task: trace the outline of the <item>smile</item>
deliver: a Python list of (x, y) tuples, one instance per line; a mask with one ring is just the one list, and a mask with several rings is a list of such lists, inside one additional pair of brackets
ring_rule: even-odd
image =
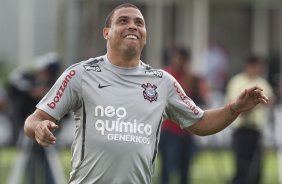
[(128, 35), (124, 38), (131, 39), (137, 39), (139, 38), (135, 35)]

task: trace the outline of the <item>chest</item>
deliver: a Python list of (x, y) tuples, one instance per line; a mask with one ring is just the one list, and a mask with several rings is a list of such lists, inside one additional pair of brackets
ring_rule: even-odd
[[(166, 101), (167, 92), (166, 85), (161, 78), (146, 76), (148, 75), (140, 75), (136, 74), (132, 75), (122, 75), (109, 72), (89, 74), (83, 81), (82, 90), (85, 104), (91, 109), (97, 109), (97, 107), (103, 107), (104, 114), (110, 116), (125, 116), (125, 115), (129, 117), (134, 116), (141, 116), (139, 115), (148, 116), (153, 112), (157, 112), (162, 113), (165, 105)], [(137, 117), (131, 117), (134, 119)]]

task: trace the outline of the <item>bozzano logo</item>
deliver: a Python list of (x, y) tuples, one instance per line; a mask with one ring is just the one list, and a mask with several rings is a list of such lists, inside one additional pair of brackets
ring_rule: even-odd
[(51, 109), (53, 109), (57, 106), (56, 105), (60, 100), (63, 95), (65, 90), (73, 76), (75, 76), (76, 72), (75, 70), (71, 70), (68, 74), (69, 75), (66, 75), (60, 87), (56, 93), (56, 94), (53, 99), (53, 101), (47, 104)]
[(176, 81), (175, 83), (174, 81), (174, 86), (176, 91), (181, 99), (192, 111), (195, 115), (198, 115), (199, 114), (199, 110), (197, 109), (195, 105), (190, 102), (189, 99), (183, 90)]

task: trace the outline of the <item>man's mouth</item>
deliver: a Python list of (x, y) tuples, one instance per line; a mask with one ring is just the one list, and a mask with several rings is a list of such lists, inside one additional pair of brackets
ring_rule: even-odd
[(130, 39), (135, 39), (135, 40), (139, 39), (138, 36), (130, 34), (128, 35), (126, 35), (125, 38)]

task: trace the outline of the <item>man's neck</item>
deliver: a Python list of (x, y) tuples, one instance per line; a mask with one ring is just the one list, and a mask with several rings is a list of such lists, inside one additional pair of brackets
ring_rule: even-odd
[(116, 54), (113, 52), (109, 52), (108, 50), (107, 55), (107, 56), (109, 60), (109, 62), (116, 66), (126, 68), (130, 68), (135, 67), (139, 65), (140, 57), (134, 56), (129, 56), (125, 54)]

